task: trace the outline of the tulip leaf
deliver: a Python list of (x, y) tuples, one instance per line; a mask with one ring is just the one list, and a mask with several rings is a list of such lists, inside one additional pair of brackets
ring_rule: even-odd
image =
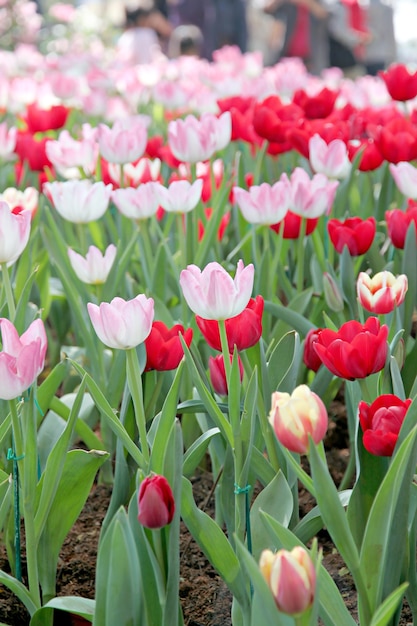
[(268, 484), (273, 480), (276, 475), (276, 470), (272, 466), (268, 459), (265, 456), (258, 448), (254, 447), (252, 451), (251, 468), (257, 478), (264, 486)]
[[(294, 534), (304, 543), (306, 543), (323, 528), (323, 521), (320, 512), (320, 508), (316, 506), (306, 514), (293, 530)], [(340, 501), (343, 507), (348, 506), (352, 490), (350, 489), (339, 492)]]
[(249, 592), (247, 583), (241, 570), (240, 563), (229, 541), (217, 523), (209, 516), (198, 508), (194, 501), (191, 483), (183, 477), (181, 504), (181, 515), (185, 524), (207, 558), (225, 582), (229, 589), (242, 607), (249, 606)]
[(54, 598), (44, 605), (34, 613), (30, 622), (30, 626), (44, 626), (44, 624), (48, 623), (48, 619), (53, 612), (54, 609), (66, 612), (83, 617), (87, 621), (92, 622), (95, 608), (95, 600), (76, 596), (63, 596)]
[(36, 395), (37, 401), (43, 413), (45, 415), (55, 394), (68, 372), (68, 362), (64, 360), (56, 365), (37, 389)]
[(38, 608), (34, 602), (29, 591), (25, 585), (14, 577), (0, 569), (0, 583), (12, 591), (22, 603), (25, 607), (31, 616), (35, 613)]
[(191, 476), (202, 459), (212, 438), (221, 432), (218, 427), (214, 427), (205, 432), (199, 437), (193, 443), (187, 450), (184, 456), (183, 473), (186, 476)]
[(284, 322), (288, 325), (302, 336), (305, 336), (312, 328), (316, 328), (316, 326), (297, 311), (292, 309), (288, 306), (283, 306), (266, 300), (264, 306), (266, 311)]
[(366, 581), (371, 612), (374, 613), (383, 600), (393, 591), (400, 581), (404, 564), (406, 545), (404, 538), (407, 534), (408, 524), (408, 512), (410, 500), (410, 486), (417, 459), (417, 426), (415, 426), (403, 442), (393, 458), (387, 473), (377, 493), (369, 515), (362, 544), (360, 565), (362, 573)]
[(343, 248), (340, 258), (340, 266), (341, 284), (344, 297), (349, 307), (349, 309), (352, 319), (357, 319), (358, 315), (358, 310), (356, 288), (356, 279), (352, 257), (346, 244)]
[(390, 594), (378, 608), (374, 614), (371, 621), (370, 626), (388, 626), (390, 623), (408, 587), (408, 583), (403, 583)]
[(2, 531), (12, 504), (12, 497), (13, 485), (12, 481), (11, 476), (7, 475), (1, 471), (0, 495), (0, 531)]

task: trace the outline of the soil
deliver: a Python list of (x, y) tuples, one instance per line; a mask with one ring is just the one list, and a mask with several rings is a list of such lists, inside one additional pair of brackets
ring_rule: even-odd
[[(183, 525), (181, 535), (180, 594), (185, 626), (231, 626), (231, 596), (225, 584), (213, 569)], [(62, 551), (57, 583), (58, 595), (77, 595), (93, 599), (96, 556), (101, 524), (106, 512), (111, 493), (110, 487), (102, 485), (95, 485), (79, 518), (65, 541)], [(340, 482), (347, 464), (349, 452), (346, 446), (346, 416), (341, 402), (335, 402), (330, 408), (331, 423), (326, 441), (326, 453), (335, 483)], [(319, 544), (323, 551), (323, 562), (339, 589), (352, 616), (356, 619), (356, 595), (352, 578), (324, 529), (318, 534)], [(10, 626), (29, 626), (29, 617), (24, 607), (8, 589), (0, 585), (0, 621)], [(208, 471), (199, 470), (192, 482), (197, 505), (210, 514), (214, 514), (214, 503), (212, 477)], [(300, 515), (304, 516), (314, 503), (310, 495), (300, 488)], [(411, 612), (405, 604), (399, 626), (412, 626)], [(55, 617), (55, 626), (65, 626), (70, 623), (64, 613), (58, 612)], [(5, 551), (0, 549), (0, 568), (9, 572)]]

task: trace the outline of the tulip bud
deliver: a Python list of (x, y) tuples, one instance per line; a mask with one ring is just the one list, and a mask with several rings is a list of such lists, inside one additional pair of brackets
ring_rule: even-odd
[(323, 276), (323, 287), (325, 300), (327, 305), (332, 311), (336, 312), (340, 312), (344, 310), (344, 305), (343, 298), (338, 285), (334, 278), (329, 273), (325, 272)]
[(272, 406), (269, 416), (269, 420), (273, 427), (276, 435), (281, 444), (291, 451), (301, 454), (307, 453), (309, 448), (309, 435), (316, 444), (324, 438), (328, 425), (328, 415), (324, 404), (320, 398), (305, 385), (297, 386), (291, 395), (284, 392), (273, 392), (272, 397)]
[(157, 529), (167, 525), (172, 521), (175, 511), (175, 503), (172, 491), (167, 479), (163, 476), (154, 474), (145, 478), (140, 485), (138, 496), (138, 520), (143, 526), (153, 529)]
[(273, 594), (276, 603), (279, 610), (290, 615), (299, 615), (310, 608), (314, 600), (316, 584), (316, 572), (312, 561), (307, 551), (298, 545), (291, 552), (283, 549), (274, 554), (269, 550), (264, 550), (261, 555), (259, 566), (264, 577)]
[[(222, 354), (215, 357), (209, 357), (209, 367), (211, 383), (215, 392), (220, 395), (228, 395), (228, 389), (223, 355)], [(240, 377), (241, 382), (243, 379), (244, 371), (242, 361), (238, 355), (238, 361)], [(231, 354), (230, 361), (232, 362), (233, 357)]]

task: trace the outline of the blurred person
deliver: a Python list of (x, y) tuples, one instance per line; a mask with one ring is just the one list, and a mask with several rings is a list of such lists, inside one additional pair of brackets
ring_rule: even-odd
[(363, 61), (367, 74), (376, 76), (380, 70), (385, 70), (392, 63), (397, 60), (397, 45), (394, 27), (394, 11), (392, 5), (386, 0), (367, 0), (367, 23), (371, 38), (366, 47)]
[(191, 56), (200, 57), (202, 52), (203, 40), (203, 35), (200, 29), (194, 25), (190, 24), (188, 25), (181, 25), (175, 28), (172, 33), (169, 41), (168, 50), (168, 56), (171, 58), (176, 58), (180, 56)]
[(172, 31), (172, 27), (170, 23), (155, 6), (153, 2), (145, 2), (132, 8), (127, 6), (125, 9), (125, 30), (117, 42), (117, 47), (124, 59), (134, 64), (143, 64), (150, 63), (163, 54), (161, 42), (168, 40)]
[(329, 5), (328, 33), (329, 35), (329, 61), (331, 66), (335, 66), (343, 69), (346, 75), (355, 76), (363, 72), (367, 47), (370, 43), (372, 39), (372, 35), (369, 29), (368, 18), (368, 8), (362, 0), (337, 0)]
[(323, 0), (270, 0), (264, 7), (265, 12), (274, 16), (274, 18), (284, 24), (285, 30), (282, 47), (279, 52), (278, 58), (291, 57), (297, 57), (301, 58), (310, 72), (314, 74), (318, 74), (329, 65), (329, 51), (327, 29), (328, 10)]
[(214, 49), (218, 49), (226, 45), (237, 45), (243, 53), (247, 51), (248, 30), (247, 26), (246, 9), (246, 0), (215, 0), (215, 13), (214, 36)]

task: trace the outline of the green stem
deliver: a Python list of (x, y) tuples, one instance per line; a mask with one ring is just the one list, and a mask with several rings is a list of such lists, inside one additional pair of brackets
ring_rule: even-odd
[(9, 271), (6, 263), (1, 263), (1, 267), (3, 278), (3, 283), (6, 294), (6, 298), (8, 307), (9, 317), (10, 321), (14, 321), (16, 313), (16, 310), (13, 291), (10, 279)]
[(231, 367), (230, 356), (227, 338), (227, 334), (225, 320), (219, 320), (218, 322), (222, 351), (224, 362), (226, 376), (227, 388), (229, 389), (230, 380), (231, 376)]
[(298, 240), (297, 255), (297, 289), (298, 293), (302, 293), (304, 286), (304, 261), (305, 245), (304, 247), (307, 226), (307, 222), (306, 218), (302, 217), (301, 220), (300, 232)]
[(133, 348), (126, 351), (127, 359), (127, 380), (129, 389), (132, 397), (136, 422), (138, 428), (142, 452), (145, 466), (143, 470), (148, 472), (150, 456), (149, 448), (147, 440), (146, 419), (143, 403), (143, 398), (142, 381), (136, 349)]

